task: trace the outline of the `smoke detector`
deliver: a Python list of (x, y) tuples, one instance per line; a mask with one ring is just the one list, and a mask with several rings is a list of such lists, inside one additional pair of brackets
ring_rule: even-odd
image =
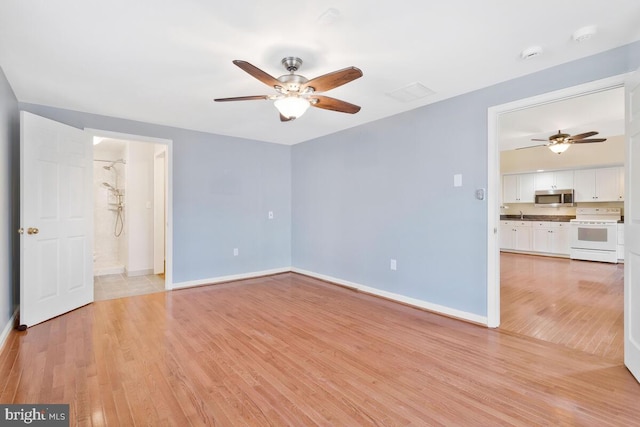
[(523, 50), (520, 55), (522, 60), (526, 60), (531, 59), (538, 56), (542, 54), (543, 51), (541, 46), (532, 46)]
[(590, 39), (595, 35), (597, 31), (597, 27), (593, 25), (587, 26), (577, 29), (572, 35), (572, 39), (576, 42), (580, 43), (586, 41)]

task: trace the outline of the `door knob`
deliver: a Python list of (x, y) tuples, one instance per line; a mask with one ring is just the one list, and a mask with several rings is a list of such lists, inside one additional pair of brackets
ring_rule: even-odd
[(33, 234), (37, 234), (39, 233), (39, 229), (34, 227), (29, 227), (27, 230), (27, 234), (31, 235)]

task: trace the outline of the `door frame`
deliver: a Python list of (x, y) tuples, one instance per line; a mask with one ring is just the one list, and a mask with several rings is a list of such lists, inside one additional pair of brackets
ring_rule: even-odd
[(526, 98), (494, 106), (488, 108), (488, 153), (487, 184), (488, 188), (487, 199), (487, 327), (496, 328), (500, 325), (500, 268), (499, 233), (500, 201), (501, 184), (500, 175), (500, 154), (498, 141), (499, 119), (501, 114), (577, 97), (616, 88), (624, 87), (624, 83), (630, 72), (619, 75)]
[[(167, 152), (166, 147), (159, 152), (154, 153), (154, 193), (153, 214), (154, 218), (153, 225), (153, 234), (154, 238), (153, 247), (153, 269), (154, 274), (164, 274), (165, 270), (166, 250), (166, 214), (167, 210), (166, 195), (166, 187)], [(156, 198), (162, 199), (162, 204), (157, 203)]]
[(90, 128), (83, 129), (95, 137), (111, 138), (114, 139), (126, 140), (134, 142), (142, 142), (166, 145), (166, 174), (165, 178), (166, 186), (165, 192), (166, 226), (165, 235), (166, 249), (165, 260), (166, 258), (165, 273), (165, 290), (173, 290), (173, 263), (172, 259), (173, 251), (173, 222), (172, 217), (173, 195), (173, 140), (111, 131), (107, 130)]

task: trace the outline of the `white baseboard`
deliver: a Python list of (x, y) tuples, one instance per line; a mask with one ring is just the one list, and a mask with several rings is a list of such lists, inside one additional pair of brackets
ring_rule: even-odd
[(216, 277), (212, 278), (181, 282), (173, 284), (172, 289), (179, 289), (253, 278), (289, 272), (297, 273), (329, 282), (335, 284), (351, 288), (366, 293), (420, 308), (437, 313), (467, 321), (484, 325), (488, 325), (488, 321), (487, 316), (482, 316), (472, 313), (466, 312), (426, 301), (386, 291), (333, 277), (294, 267), (284, 267), (281, 268), (241, 274)]
[(173, 282), (172, 289), (177, 289), (193, 287), (213, 284), (246, 279), (277, 274), (288, 272), (292, 271), (291, 267), (284, 267), (282, 268), (246, 273), (234, 275), (222, 276), (211, 278), (174, 283)]
[(149, 275), (153, 274), (153, 269), (133, 270), (126, 270), (126, 268), (124, 272), (127, 277), (132, 277)]
[(100, 276), (116, 274), (121, 274), (125, 272), (125, 269), (123, 265), (119, 265), (121, 266), (101, 267), (94, 267), (94, 271), (93, 275), (96, 276)]
[(1, 352), (7, 339), (9, 334), (14, 327), (14, 323), (17, 316), (18, 311), (17, 307), (13, 314), (8, 321), (8, 322), (5, 326), (0, 333), (0, 350)]
[(399, 294), (389, 292), (360, 284), (313, 272), (297, 268), (292, 268), (291, 271), (297, 273), (316, 278), (357, 290), (362, 292), (396, 301), (437, 313), (467, 321), (477, 323), (484, 325), (488, 325), (488, 320), (487, 316), (482, 316), (472, 313), (462, 311), (410, 297)]

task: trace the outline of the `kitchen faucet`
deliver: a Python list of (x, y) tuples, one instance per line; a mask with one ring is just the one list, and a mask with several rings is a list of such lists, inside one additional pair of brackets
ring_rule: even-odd
[(523, 220), (524, 218), (523, 212), (521, 210), (519, 211), (520, 215), (520, 219)]

